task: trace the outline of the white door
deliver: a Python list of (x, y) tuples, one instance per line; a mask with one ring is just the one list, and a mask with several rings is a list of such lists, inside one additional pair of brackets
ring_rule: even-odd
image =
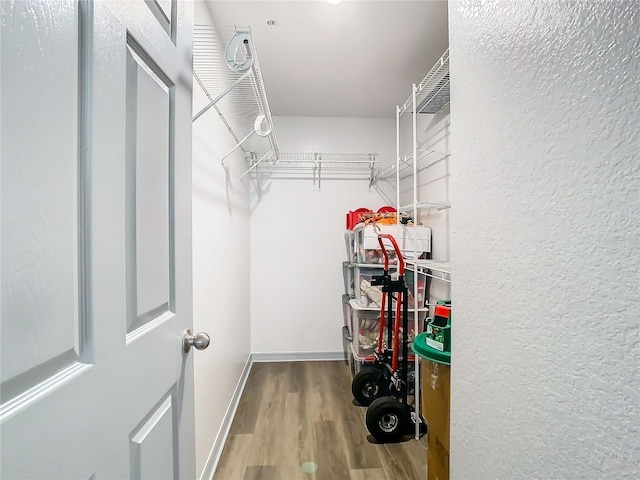
[(2, 479), (194, 479), (193, 353), (182, 353), (182, 335), (191, 325), (191, 78), (192, 6), (173, 0), (124, 1), (96, 0), (0, 1), (2, 11), (1, 106), (1, 460)]

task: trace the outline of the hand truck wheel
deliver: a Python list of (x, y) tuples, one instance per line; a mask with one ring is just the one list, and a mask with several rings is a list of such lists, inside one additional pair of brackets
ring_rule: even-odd
[(377, 398), (385, 394), (387, 390), (383, 385), (384, 381), (384, 376), (376, 369), (362, 369), (353, 379), (351, 388), (354, 399), (360, 404), (364, 406), (368, 406)]
[(384, 442), (391, 442), (396, 441), (410, 430), (412, 423), (410, 414), (407, 407), (395, 398), (390, 396), (385, 396), (377, 399), (368, 407), (366, 415), (366, 424), (369, 431), (375, 439)]

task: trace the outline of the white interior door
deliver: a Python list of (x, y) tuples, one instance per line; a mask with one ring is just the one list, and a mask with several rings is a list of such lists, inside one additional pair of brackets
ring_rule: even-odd
[(182, 353), (182, 335), (191, 325), (191, 78), (192, 6), (173, 0), (122, 1), (33, 0), (2, 3), (1, 112), (1, 441), (1, 477), (39, 479), (194, 479), (193, 353)]

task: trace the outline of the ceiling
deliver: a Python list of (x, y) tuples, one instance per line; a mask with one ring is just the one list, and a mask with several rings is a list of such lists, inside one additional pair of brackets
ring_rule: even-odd
[[(209, 1), (197, 2), (196, 23), (203, 20), (202, 9), (207, 9), (219, 32), (228, 32), (235, 26), (251, 26), (272, 115), (352, 117), (395, 117), (395, 105), (401, 104), (411, 95), (411, 83), (418, 83), (448, 47), (447, 0), (384, 1), (370, 0), (346, 0), (335, 6), (323, 0), (271, 1)], [(275, 20), (275, 26), (267, 26), (267, 20)]]

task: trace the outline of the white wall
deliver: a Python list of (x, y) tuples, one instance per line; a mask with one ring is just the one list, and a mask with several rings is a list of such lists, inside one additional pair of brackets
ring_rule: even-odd
[[(224, 161), (229, 171), (221, 167), (220, 160), (234, 145), (234, 140), (212, 108), (193, 124), (193, 248), (194, 332), (205, 331), (212, 337), (209, 349), (194, 353), (195, 369), (196, 465), (198, 476), (202, 473), (214, 443), (219, 440), (220, 428), (250, 352), (249, 289), (249, 188), (238, 180), (244, 168), (244, 159), (240, 151)], [(194, 80), (194, 112), (199, 111), (208, 101), (203, 91)], [(203, 2), (196, 2), (196, 24), (211, 23)], [(210, 472), (206, 471), (202, 478), (210, 478)], [(208, 471), (213, 465), (213, 457), (207, 467)]]
[(452, 105), (452, 202), (451, 249), (455, 270), (453, 293), (455, 300), (451, 405), (451, 471), (453, 479), (639, 478), (640, 474), (639, 293), (640, 197), (638, 181), (639, 167), (639, 7), (637, 2), (615, 2), (451, 1), (450, 6)]
[[(272, 180), (260, 201), (254, 198), (251, 216), (251, 344), (253, 353), (310, 352), (338, 352), (342, 350), (341, 328), (343, 324), (341, 298), (343, 287), (341, 264), (346, 258), (344, 239), (345, 213), (359, 207), (378, 208), (386, 203), (377, 193), (368, 190), (368, 181), (322, 180), (320, 192), (309, 180)], [(390, 119), (274, 117), (281, 152), (287, 153), (316, 152), (329, 153), (378, 153), (382, 161), (395, 160), (395, 121)]]

